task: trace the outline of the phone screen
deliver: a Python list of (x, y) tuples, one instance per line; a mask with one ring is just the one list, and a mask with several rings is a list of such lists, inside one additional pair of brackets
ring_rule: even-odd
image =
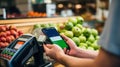
[(43, 28), (42, 31), (50, 40), (53, 44), (55, 44), (59, 45), (62, 49), (65, 48), (69, 48), (67, 44), (57, 31), (54, 27), (50, 28)]

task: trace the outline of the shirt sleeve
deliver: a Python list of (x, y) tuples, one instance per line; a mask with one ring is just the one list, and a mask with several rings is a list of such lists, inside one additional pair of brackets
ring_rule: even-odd
[(100, 39), (98, 43), (100, 45), (101, 45), (102, 48), (111, 53), (116, 55), (120, 56), (120, 7), (119, 9), (120, 5), (120, 0), (112, 0), (110, 6), (108, 18), (105, 24), (105, 26)]

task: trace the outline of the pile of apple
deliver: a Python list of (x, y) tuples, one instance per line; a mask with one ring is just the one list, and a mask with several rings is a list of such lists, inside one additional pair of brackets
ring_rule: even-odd
[(84, 49), (93, 50), (98, 50), (99, 48), (99, 44), (98, 46), (97, 42), (99, 38), (98, 31), (95, 29), (94, 29), (83, 27), (84, 19), (80, 16), (78, 17), (73, 17), (69, 18), (66, 22), (62, 23), (64, 22), (56, 24), (51, 23), (45, 24), (38, 24), (34, 25), (34, 29), (39, 28), (54, 27), (57, 29), (60, 34), (63, 34), (70, 38), (75, 42), (77, 46)]
[(16, 26), (11, 26), (13, 25), (9, 26), (11, 25), (0, 25), (0, 48), (4, 48), (8, 46), (11, 42), (23, 34), (23, 32), (22, 31), (17, 29)]
[(34, 25), (34, 29), (41, 28), (45, 28), (52, 27), (56, 27), (58, 25), (51, 23), (48, 23), (44, 24), (36, 24)]
[(57, 25), (57, 29), (61, 35), (62, 34), (63, 34), (67, 36), (73, 40), (76, 44), (77, 46), (84, 49), (93, 50), (98, 50), (99, 48), (98, 44), (97, 43), (97, 42), (99, 38), (98, 31), (95, 29), (87, 28), (82, 26), (83, 22), (84, 24), (84, 19), (80, 16), (78, 17), (70, 18), (64, 23), (60, 23)]

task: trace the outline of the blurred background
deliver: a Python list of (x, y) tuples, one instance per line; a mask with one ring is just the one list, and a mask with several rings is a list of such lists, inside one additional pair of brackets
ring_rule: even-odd
[(82, 16), (84, 18), (85, 22), (83, 25), (87, 27), (89, 27), (89, 26), (93, 28), (95, 28), (100, 32), (101, 32), (104, 25), (105, 20), (106, 21), (109, 11), (110, 0), (0, 0), (0, 19), (8, 19), (25, 18), (41, 18), (58, 17), (65, 17), (78, 16)]

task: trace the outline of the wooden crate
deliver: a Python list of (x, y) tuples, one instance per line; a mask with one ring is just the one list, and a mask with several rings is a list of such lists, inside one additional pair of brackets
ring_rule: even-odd
[(61, 23), (66, 21), (69, 17), (63, 18), (65, 17), (61, 17), (57, 18), (33, 18), (29, 19), (31, 18), (27, 19), (16, 19), (4, 20), (0, 20), (0, 25), (15, 25), (18, 29), (23, 31), (25, 33), (31, 33), (33, 31), (33, 27), (35, 24), (39, 24), (52, 23)]

